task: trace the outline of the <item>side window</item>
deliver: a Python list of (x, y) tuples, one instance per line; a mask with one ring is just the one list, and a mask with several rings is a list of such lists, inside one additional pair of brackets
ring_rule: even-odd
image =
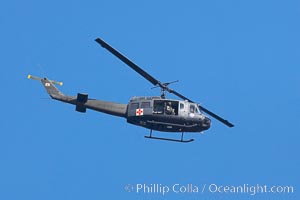
[(190, 105), (190, 113), (194, 113), (195, 111), (195, 106), (194, 105)]
[(131, 110), (134, 110), (139, 108), (139, 103), (131, 103)]
[(180, 110), (183, 110), (184, 108), (184, 104), (182, 103), (180, 103)]
[(150, 108), (150, 102), (142, 102), (141, 104), (141, 108)]
[(153, 106), (153, 113), (158, 114), (163, 114), (164, 110), (164, 101), (159, 100), (155, 100)]

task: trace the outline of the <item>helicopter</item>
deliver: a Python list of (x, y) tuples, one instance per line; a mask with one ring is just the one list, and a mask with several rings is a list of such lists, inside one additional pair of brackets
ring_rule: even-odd
[[(149, 139), (164, 140), (178, 142), (191, 142), (195, 139), (184, 139), (184, 132), (195, 133), (201, 133), (209, 129), (211, 125), (211, 120), (207, 115), (212, 117), (229, 127), (234, 127), (233, 124), (212, 112), (195, 102), (169, 87), (170, 84), (178, 81), (163, 83), (158, 80), (145, 71), (103, 40), (98, 37), (95, 41), (151, 83), (155, 86), (161, 89), (161, 96), (146, 96), (132, 97), (128, 104), (117, 103), (89, 98), (88, 94), (84, 93), (78, 93), (77, 96), (69, 96), (62, 93), (55, 85), (63, 86), (62, 82), (51, 80), (47, 78), (41, 78), (30, 75), (26, 76), (30, 79), (41, 81), (41, 82), (49, 95), (52, 99), (75, 105), (75, 110), (84, 114), (88, 108), (89, 109), (115, 116), (125, 118), (128, 123), (150, 129), (150, 134), (144, 137)], [(181, 138), (177, 139), (153, 136), (152, 132), (153, 130), (163, 132), (181, 133)], [(166, 98), (166, 92), (170, 93), (178, 97), (183, 100), (170, 99)]]

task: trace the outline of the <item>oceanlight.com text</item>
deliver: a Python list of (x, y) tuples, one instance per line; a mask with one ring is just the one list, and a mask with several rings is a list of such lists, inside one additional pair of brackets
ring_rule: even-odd
[(266, 194), (270, 193), (277, 194), (290, 194), (294, 193), (294, 187), (290, 185), (283, 185), (285, 186), (278, 185), (274, 185), (270, 186), (262, 184), (255, 184), (227, 185), (223, 185), (214, 183), (206, 184), (178, 184), (180, 183), (168, 184), (154, 183), (152, 184), (139, 183), (135, 184), (127, 184), (125, 187), (125, 191), (138, 194), (147, 194), (166, 195), (171, 193), (178, 194), (201, 194), (205, 193), (218, 194), (247, 194), (253, 196), (259, 194)]

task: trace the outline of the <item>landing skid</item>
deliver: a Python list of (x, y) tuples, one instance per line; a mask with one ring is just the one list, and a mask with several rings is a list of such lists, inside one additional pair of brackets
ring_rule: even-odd
[(152, 139), (162, 140), (175, 142), (179, 142), (186, 143), (194, 141), (194, 139), (185, 140), (183, 139), (183, 135), (184, 133), (182, 132), (180, 141), (179, 139), (166, 138), (156, 137), (154, 137), (152, 135), (152, 131), (151, 129), (150, 134), (149, 136), (144, 136), (145, 138)]
[(181, 142), (186, 143), (194, 141), (194, 139), (184, 140), (180, 140), (168, 138), (164, 138), (149, 136), (144, 136), (145, 138), (152, 139), (163, 140), (177, 142)]

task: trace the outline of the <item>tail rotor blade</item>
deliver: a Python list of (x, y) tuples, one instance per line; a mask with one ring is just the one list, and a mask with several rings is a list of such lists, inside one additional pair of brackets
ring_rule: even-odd
[[(42, 78), (35, 76), (29, 74), (27, 77), (29, 79), (40, 81), (42, 80)], [(62, 86), (63, 84), (63, 82), (53, 80), (49, 80), (52, 84), (56, 84)]]
[(29, 74), (27, 77), (29, 79), (31, 79), (41, 81), (41, 78), (39, 77), (33, 76)]

